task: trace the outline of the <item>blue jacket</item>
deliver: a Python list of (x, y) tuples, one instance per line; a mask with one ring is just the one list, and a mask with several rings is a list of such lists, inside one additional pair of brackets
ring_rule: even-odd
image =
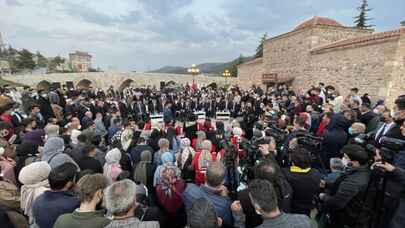
[(33, 216), (36, 224), (41, 228), (52, 228), (58, 217), (63, 214), (68, 213), (72, 213), (75, 209), (79, 207), (80, 203), (79, 199), (70, 192), (65, 191), (61, 192), (47, 191), (42, 194), (36, 198), (33, 204)]
[(225, 226), (228, 227), (233, 227), (233, 220), (232, 213), (230, 207), (232, 203), (231, 199), (228, 197), (221, 196), (212, 189), (206, 186), (202, 185), (203, 186), (198, 186), (194, 184), (188, 184), (183, 194), (183, 201), (187, 210), (191, 209), (193, 202), (198, 199), (203, 198), (207, 199), (214, 207), (216, 212), (218, 216), (222, 218)]

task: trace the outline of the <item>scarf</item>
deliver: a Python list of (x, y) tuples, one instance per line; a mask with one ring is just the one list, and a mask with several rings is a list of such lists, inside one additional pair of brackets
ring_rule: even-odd
[(204, 167), (206, 170), (208, 167), (208, 163), (212, 161), (213, 160), (212, 155), (209, 150), (202, 150), (199, 158), (198, 163), (199, 167), (197, 168), (202, 169)]
[(119, 149), (115, 148), (106, 153), (106, 157), (105, 155), (106, 162), (103, 168), (103, 175), (110, 179), (111, 181), (115, 181), (116, 179), (122, 171), (121, 167), (119, 163), (121, 159), (121, 153)]
[(135, 181), (143, 184), (146, 186), (147, 186), (147, 168), (151, 163), (152, 159), (152, 155), (150, 151), (146, 150), (141, 153), (141, 160), (137, 166), (136, 167), (134, 174), (134, 179)]
[(46, 191), (49, 190), (49, 184), (47, 179), (38, 183), (29, 185), (23, 185), (21, 188), (21, 199), (20, 206), (23, 211), (25, 215), (29, 217), (29, 223), (32, 224), (33, 220), (33, 215), (32, 208), (34, 200), (40, 195)]
[(193, 148), (189, 146), (189, 147), (184, 148), (181, 154), (180, 168), (183, 169), (184, 169), (184, 166), (186, 162), (190, 155), (191, 153), (192, 158), (194, 157), (195, 153), (194, 149)]

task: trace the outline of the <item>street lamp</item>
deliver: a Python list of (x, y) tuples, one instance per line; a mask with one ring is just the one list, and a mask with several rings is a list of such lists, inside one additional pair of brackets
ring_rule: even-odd
[(190, 68), (186, 71), (188, 71), (188, 73), (192, 74), (193, 78), (193, 85), (195, 81), (195, 76), (199, 74), (200, 70), (197, 68), (196, 64), (192, 64), (191, 68)]
[(223, 77), (225, 77), (225, 81), (227, 85), (227, 78), (231, 76), (231, 74), (229, 70), (227, 68), (222, 74)]

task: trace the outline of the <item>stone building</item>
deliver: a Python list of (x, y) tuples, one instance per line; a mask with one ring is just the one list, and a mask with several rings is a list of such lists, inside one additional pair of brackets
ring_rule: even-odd
[(269, 39), (264, 43), (263, 57), (238, 65), (238, 78), (240, 86), (247, 88), (254, 84), (263, 86), (278, 83), (289, 83), (294, 89), (307, 88), (320, 82), (334, 86), (343, 95), (347, 94), (350, 88), (356, 87), (360, 89), (360, 93), (368, 93), (375, 97), (387, 97), (391, 103), (396, 96), (405, 93), (405, 28), (401, 27), (395, 30), (377, 33), (372, 30), (349, 27), (344, 26), (334, 20), (320, 17), (315, 17), (299, 25), (291, 31)]
[(83, 52), (77, 51), (73, 53), (70, 53), (69, 56), (69, 60), (71, 67), (74, 72), (89, 72), (89, 70), (91, 67), (91, 62), (92, 56), (86, 52)]

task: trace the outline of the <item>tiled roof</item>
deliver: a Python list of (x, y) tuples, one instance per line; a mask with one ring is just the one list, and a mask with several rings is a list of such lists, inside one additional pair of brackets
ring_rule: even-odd
[(91, 55), (90, 54), (86, 52), (77, 51), (73, 53), (70, 53), (70, 55), (76, 55), (83, 56), (87, 56), (91, 57)]
[(349, 39), (342, 40), (313, 49), (311, 52), (317, 52), (335, 48), (337, 48), (349, 46), (357, 44), (363, 44), (371, 42), (380, 40), (384, 40), (395, 37), (399, 37), (401, 34), (405, 34), (405, 28), (401, 28), (395, 30), (377, 33), (376, 33), (369, 35), (362, 36)]
[(298, 30), (304, 28), (316, 25), (324, 25), (333, 26), (344, 27), (343, 25), (336, 21), (332, 19), (323, 17), (314, 16), (314, 17), (304, 22), (297, 26), (294, 30)]

